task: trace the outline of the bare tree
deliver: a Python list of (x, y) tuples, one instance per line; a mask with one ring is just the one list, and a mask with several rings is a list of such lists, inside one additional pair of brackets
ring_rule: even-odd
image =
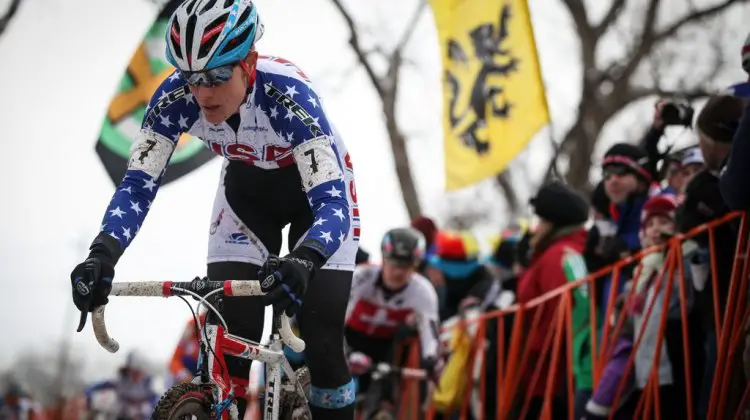
[[(631, 104), (652, 96), (683, 97), (689, 100), (705, 96), (712, 90), (712, 82), (726, 64), (725, 48), (710, 48), (716, 38), (700, 24), (738, 9), (741, 4), (747, 4), (748, 0), (724, 0), (699, 7), (693, 2), (686, 2), (677, 9), (660, 0), (648, 0), (640, 7), (634, 6), (632, 1), (612, 0), (602, 18), (597, 22), (591, 22), (586, 3), (582, 0), (561, 0), (573, 19), (578, 40), (583, 71), (581, 75), (582, 94), (577, 109), (577, 118), (564, 135), (547, 173), (549, 178), (557, 159), (562, 158), (569, 163), (566, 177), (569, 184), (579, 189), (588, 190), (592, 156), (604, 126), (623, 109)], [(607, 62), (600, 57), (602, 40), (609, 34), (627, 38), (621, 41), (630, 46), (623, 55)], [(705, 41), (680, 39), (691, 31), (701, 31)], [(624, 37), (618, 26), (627, 25), (631, 37)], [(696, 71), (696, 64), (703, 64), (703, 71)], [(690, 43), (691, 49), (683, 48)], [(678, 55), (673, 52), (682, 49)]]
[[(359, 30), (351, 14), (343, 4), (342, 0), (331, 0), (342, 16), (351, 33), (349, 43), (355, 54), (359, 63), (364, 67), (369, 79), (382, 101), (382, 108), (392, 150), (396, 171), (407, 212), (411, 218), (421, 214), (421, 208), (410, 166), (410, 162), (406, 147), (406, 136), (399, 125), (396, 113), (397, 98), (400, 85), (399, 78), (405, 60), (404, 51), (410, 40), (418, 20), (426, 8), (427, 0), (419, 0), (419, 4), (413, 13), (405, 31), (399, 39), (393, 51), (386, 51), (380, 46), (376, 46), (369, 51), (360, 41)], [(373, 63), (373, 55), (385, 58), (387, 65), (386, 71), (382, 74), (378, 74)]]
[[(705, 96), (716, 87), (711, 84), (726, 65), (725, 49), (717, 46), (719, 27), (706, 30), (706, 23), (731, 13), (750, 0), (722, 0), (711, 3), (688, 1), (676, 8), (669, 2), (658, 0), (610, 0), (602, 17), (597, 21), (591, 21), (589, 7), (595, 0), (559, 0), (571, 15), (578, 40), (583, 71), (580, 76), (582, 89), (574, 123), (566, 130), (558, 144), (553, 144), (553, 155), (544, 180), (562, 176), (557, 171), (559, 161), (567, 163), (567, 172), (562, 175), (571, 186), (585, 191), (589, 189), (589, 176), (592, 166), (592, 156), (605, 126), (630, 105), (654, 96), (673, 97), (677, 96), (690, 100)], [(406, 138), (395, 114), (400, 71), (405, 61), (404, 48), (409, 42), (416, 23), (426, 6), (426, 1), (420, 0), (403, 35), (391, 52), (379, 46), (365, 46), (361, 41), (361, 30), (341, 0), (331, 0), (343, 18), (351, 34), (349, 44), (381, 100), (397, 174), (408, 214), (413, 217), (421, 212), (406, 150)], [(514, 171), (524, 169), (512, 166), (496, 176), (496, 184), (504, 196), (510, 213), (517, 214), (522, 207), (517, 193), (518, 187), (511, 176)], [(614, 36), (617, 44), (628, 46), (618, 57), (610, 58), (612, 51), (603, 51), (602, 45)], [(378, 73), (373, 62), (385, 59), (386, 72)], [(470, 214), (463, 218), (462, 225), (476, 217)], [(702, 68), (696, 71), (695, 63), (702, 63)], [(690, 38), (691, 32), (702, 36)]]
[(0, 35), (2, 35), (6, 29), (8, 25), (15, 15), (20, 5), (21, 0), (11, 0), (10, 4), (6, 10), (0, 17)]

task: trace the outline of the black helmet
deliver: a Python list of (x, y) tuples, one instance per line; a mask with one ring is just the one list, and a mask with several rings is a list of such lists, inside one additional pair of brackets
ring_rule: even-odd
[(384, 235), (381, 246), (381, 250), (383, 258), (389, 260), (403, 263), (409, 265), (416, 265), (420, 263), (424, 257), (425, 251), (425, 238), (420, 232), (412, 228), (396, 228), (390, 230)]

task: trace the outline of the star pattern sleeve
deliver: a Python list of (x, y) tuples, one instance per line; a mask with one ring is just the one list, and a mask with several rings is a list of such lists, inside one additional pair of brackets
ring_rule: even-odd
[(109, 235), (118, 241), (122, 250), (126, 249), (140, 229), (156, 195), (163, 175), (181, 134), (198, 118), (198, 112), (188, 88), (175, 72), (163, 82), (152, 97), (146, 111), (141, 129), (137, 136), (132, 148), (127, 170), (112, 198), (102, 221), (101, 232)]
[(335, 253), (347, 236), (350, 225), (349, 204), (340, 155), (335, 145), (332, 129), (320, 105), (318, 96), (304, 81), (291, 77), (280, 75), (265, 82), (262, 87), (267, 97), (266, 103), (271, 107), (279, 106), (282, 110), (277, 118), (271, 119), (272, 128), (286, 137), (294, 147), (294, 156), (314, 217), (314, 223), (301, 243), (316, 250), (327, 259)]

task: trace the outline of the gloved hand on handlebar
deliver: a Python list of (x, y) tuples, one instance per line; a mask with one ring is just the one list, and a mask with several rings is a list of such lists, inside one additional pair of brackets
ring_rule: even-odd
[(114, 267), (121, 253), (118, 242), (106, 234), (101, 234), (92, 242), (89, 255), (86, 260), (76, 266), (71, 273), (71, 280), (73, 300), (76, 307), (82, 312), (93, 311), (96, 307), (108, 304), (108, 296), (111, 290), (114, 273)]
[(294, 316), (300, 309), (310, 280), (314, 274), (324, 263), (323, 257), (314, 250), (305, 246), (304, 242), (284, 258), (270, 255), (259, 271), (259, 279), (261, 279), (261, 287), (265, 295), (263, 299), (265, 305), (273, 305), (276, 313), (285, 313), (290, 317)]
[(435, 384), (439, 384), (440, 379), (444, 365), (444, 361), (440, 358), (434, 357), (430, 357), (423, 360), (422, 364), (425, 370), (428, 374), (429, 379)]

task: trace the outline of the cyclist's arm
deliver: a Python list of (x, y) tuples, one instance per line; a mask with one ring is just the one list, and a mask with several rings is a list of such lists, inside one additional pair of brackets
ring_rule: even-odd
[(103, 219), (99, 237), (106, 237), (107, 243), (112, 243), (112, 237), (119, 246), (116, 259), (129, 246), (142, 225), (156, 195), (169, 160), (183, 131), (197, 119), (197, 113), (195, 105), (188, 89), (180, 79), (174, 75), (166, 79), (156, 91), (150, 101), (140, 130), (131, 149), (131, 153), (126, 172), (111, 200)]
[(361, 296), (361, 291), (366, 284), (368, 275), (369, 267), (358, 267), (353, 271), (352, 285), (350, 291), (346, 312), (345, 320), (348, 321), (350, 316)]
[(311, 88), (302, 81), (291, 77), (280, 76), (277, 80), (267, 82), (264, 86), (268, 101), (281, 108), (278, 117), (271, 119), (273, 129), (285, 136), (292, 143), (294, 156), (314, 217), (313, 225), (303, 239), (300, 246), (311, 248), (327, 260), (337, 250), (348, 234), (350, 223), (349, 205), (340, 154), (334, 142), (333, 130), (320, 105), (319, 98)]
[(438, 356), (439, 342), (439, 315), (438, 298), (434, 289), (425, 277), (421, 283), (420, 294), (417, 307), (415, 309), (418, 315), (418, 326), (422, 355), (422, 360), (434, 359)]

